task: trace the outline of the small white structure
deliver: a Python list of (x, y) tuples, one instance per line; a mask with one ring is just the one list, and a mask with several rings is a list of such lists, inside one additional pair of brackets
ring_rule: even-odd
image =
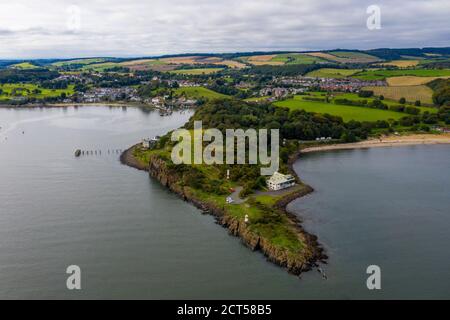
[(151, 139), (146, 138), (142, 139), (142, 146), (144, 149), (148, 149), (152, 148), (157, 144), (160, 139), (160, 136), (157, 136)]
[(226, 199), (226, 203), (229, 204), (230, 204), (234, 203), (234, 201), (231, 197), (227, 197)]
[(150, 147), (150, 139), (142, 139), (142, 147), (145, 149), (149, 149)]
[(295, 178), (291, 175), (284, 175), (280, 173), (277, 172), (272, 175), (272, 177), (267, 180), (267, 185), (269, 189), (274, 191), (279, 190), (285, 189), (291, 187), (295, 185)]

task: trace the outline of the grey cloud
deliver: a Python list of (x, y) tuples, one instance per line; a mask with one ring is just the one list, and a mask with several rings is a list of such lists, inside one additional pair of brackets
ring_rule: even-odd
[[(149, 1), (135, 0), (42, 0), (38, 2), (29, 0), (17, 0), (12, 4), (0, 4), (0, 42), (9, 44), (0, 46), (0, 58), (63, 57), (106, 55), (125, 56), (137, 56), (189, 52), (221, 52), (275, 50), (308, 50), (340, 48), (357, 48), (429, 46), (448, 46), (450, 3), (446, 0), (433, 0), (423, 1), (415, 0), (383, 1), (363, 0), (324, 1), (314, 0), (222, 0), (153, 0)], [(382, 30), (370, 31), (366, 28), (366, 8), (373, 3), (380, 5), (382, 12)], [(67, 28), (68, 13), (67, 8), (71, 5), (79, 6), (81, 14), (81, 30), (75, 32)], [(21, 5), (21, 13), (14, 16), (12, 5)], [(9, 11), (7, 16), (1, 12)]]

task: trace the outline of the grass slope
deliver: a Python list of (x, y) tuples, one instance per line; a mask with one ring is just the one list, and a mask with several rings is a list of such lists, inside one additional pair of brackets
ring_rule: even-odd
[(356, 73), (362, 71), (358, 69), (344, 69), (326, 68), (322, 68), (308, 73), (306, 76), (310, 77), (325, 78), (344, 78), (352, 75)]
[(435, 77), (450, 76), (450, 69), (405, 69), (401, 70), (368, 70), (357, 73), (351, 76), (362, 80), (382, 80), (390, 77), (407, 76), (430, 77)]
[(169, 73), (177, 74), (182, 75), (203, 75), (211, 74), (219, 72), (223, 70), (223, 68), (197, 68), (195, 69), (182, 69), (169, 71)]
[(373, 91), (375, 95), (382, 95), (386, 98), (398, 101), (399, 99), (404, 98), (409, 102), (414, 102), (419, 99), (423, 103), (432, 104), (432, 97), (433, 93), (432, 89), (424, 85), (409, 85), (407, 86), (400, 86), (378, 87), (366, 87), (365, 89)]
[(231, 97), (211, 90), (203, 87), (181, 87), (183, 88), (178, 88), (175, 90), (175, 94), (178, 95), (185, 95), (189, 98), (197, 99), (199, 98), (214, 99), (226, 98), (230, 98)]
[[(66, 95), (70, 95), (74, 94), (74, 85), (69, 85), (67, 89), (46, 89), (34, 84), (0, 84), (0, 89), (2, 89), (2, 94), (0, 94), (0, 100), (8, 100), (13, 98), (26, 97), (30, 97), (40, 99), (48, 97), (59, 97), (62, 93), (66, 93)], [(14, 89), (16, 91), (16, 95), (12, 96), (10, 95)], [(39, 93), (32, 93), (36, 89), (42, 91)]]
[(274, 103), (276, 106), (289, 108), (291, 110), (301, 109), (306, 111), (325, 114), (326, 113), (332, 115), (343, 117), (343, 120), (347, 122), (351, 120), (362, 121), (373, 121), (393, 119), (399, 119), (406, 115), (405, 114), (397, 112), (352, 106), (338, 105), (331, 103), (311, 101), (303, 100), (303, 96), (295, 96), (294, 98)]

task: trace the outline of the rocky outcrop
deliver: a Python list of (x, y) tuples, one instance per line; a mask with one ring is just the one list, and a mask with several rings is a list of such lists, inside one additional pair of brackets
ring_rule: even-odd
[(225, 208), (221, 207), (214, 203), (203, 201), (197, 198), (186, 188), (180, 185), (181, 177), (175, 170), (171, 170), (167, 165), (166, 161), (155, 155), (150, 156), (150, 160), (148, 165), (141, 164), (134, 156), (134, 151), (135, 146), (124, 152), (121, 158), (122, 163), (126, 164), (141, 170), (147, 170), (152, 178), (156, 179), (164, 186), (168, 188), (186, 201), (188, 201), (204, 212), (215, 216), (217, 223), (227, 229), (231, 235), (239, 237), (245, 245), (254, 251), (260, 251), (266, 256), (268, 260), (278, 265), (286, 268), (291, 273), (298, 275), (316, 265), (317, 261), (324, 261), (326, 257), (315, 236), (311, 235), (304, 231), (298, 219), (295, 215), (288, 213), (285, 209), (286, 205), (295, 199), (308, 193), (314, 190), (307, 186), (299, 191), (288, 195), (280, 200), (273, 209), (283, 211), (279, 214), (286, 214), (289, 220), (297, 231), (297, 235), (304, 245), (302, 249), (295, 253), (276, 246), (266, 239), (253, 232), (249, 226), (244, 222), (228, 214)]

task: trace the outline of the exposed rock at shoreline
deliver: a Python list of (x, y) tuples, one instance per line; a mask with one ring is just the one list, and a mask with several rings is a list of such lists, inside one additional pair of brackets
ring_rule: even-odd
[(286, 211), (286, 206), (292, 201), (313, 191), (311, 187), (307, 186), (301, 190), (289, 194), (278, 201), (274, 208), (287, 215), (289, 221), (297, 231), (297, 235), (305, 245), (302, 249), (295, 253), (289, 251), (285, 249), (275, 246), (266, 239), (253, 232), (244, 221), (240, 221), (239, 219), (228, 214), (225, 208), (218, 206), (214, 203), (202, 201), (196, 198), (188, 189), (179, 185), (180, 177), (169, 169), (165, 161), (155, 156), (151, 156), (148, 166), (142, 164), (134, 156), (134, 146), (123, 153), (120, 159), (122, 163), (138, 169), (148, 171), (150, 176), (156, 179), (164, 186), (168, 188), (186, 201), (188, 201), (204, 212), (213, 215), (216, 219), (217, 223), (228, 229), (230, 234), (240, 238), (245, 245), (254, 251), (260, 251), (266, 256), (268, 260), (282, 267), (285, 267), (290, 273), (298, 275), (306, 271), (317, 265), (317, 262), (324, 262), (327, 258), (317, 240), (317, 237), (309, 234), (302, 228), (301, 223), (297, 216)]

